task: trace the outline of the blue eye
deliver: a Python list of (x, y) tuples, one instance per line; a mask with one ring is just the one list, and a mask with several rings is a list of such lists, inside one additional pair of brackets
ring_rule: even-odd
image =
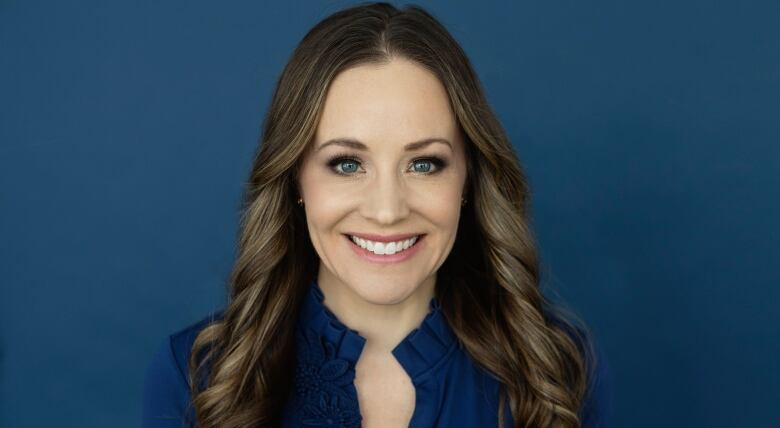
[[(359, 161), (351, 157), (346, 156), (342, 155), (338, 155), (331, 158), (327, 161), (327, 165), (331, 170), (340, 175), (351, 175), (356, 172), (359, 164)], [(340, 171), (338, 167), (343, 167)]]
[(415, 166), (420, 164), (425, 165), (427, 161), (428, 168), (423, 168), (426, 170), (422, 171), (418, 171), (421, 172), (426, 173), (430, 171), (432, 162), (430, 159), (419, 159), (421, 160), (416, 160), (414, 163)]
[(342, 174), (349, 174), (357, 171), (358, 162), (352, 159), (346, 158), (341, 158), (344, 160), (337, 160), (337, 162), (334, 162), (336, 166), (340, 165), (341, 167), (346, 165), (346, 169), (342, 171), (336, 171)]
[[(327, 163), (328, 167), (336, 173), (340, 175), (352, 175), (359, 170), (360, 161), (355, 157), (351, 155), (336, 155), (329, 159)], [(438, 157), (434, 156), (415, 159), (412, 163), (412, 167), (414, 171), (423, 175), (431, 175), (439, 172), (448, 164), (445, 160)], [(431, 171), (432, 166), (436, 168)], [(338, 166), (342, 166), (340, 171)], [(417, 168), (418, 164), (422, 166)]]

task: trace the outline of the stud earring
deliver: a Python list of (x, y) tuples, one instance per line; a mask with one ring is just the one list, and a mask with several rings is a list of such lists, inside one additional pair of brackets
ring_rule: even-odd
[(303, 206), (303, 199), (301, 198), (299, 198), (297, 202), (299, 206)]
[(465, 206), (467, 201), (464, 197), (463, 199), (462, 197), (461, 206)]

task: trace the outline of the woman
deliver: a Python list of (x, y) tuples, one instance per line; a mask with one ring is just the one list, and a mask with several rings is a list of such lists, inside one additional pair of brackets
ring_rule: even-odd
[(147, 370), (144, 404), (144, 426), (247, 427), (251, 426), (414, 427), (571, 427), (596, 425), (604, 407), (603, 364), (597, 364), (586, 327), (576, 327), (545, 299), (539, 288), (539, 263), (527, 217), (528, 187), (510, 142), (486, 101), (475, 72), (458, 44), (433, 17), (415, 5), (399, 10), (384, 2), (345, 9), (323, 20), (304, 37), (282, 73), (267, 114), (244, 205), (238, 255), (232, 275), (228, 307), (168, 337)]

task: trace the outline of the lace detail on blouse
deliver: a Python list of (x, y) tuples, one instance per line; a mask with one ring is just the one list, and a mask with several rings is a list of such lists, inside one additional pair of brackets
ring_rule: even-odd
[(296, 395), (302, 408), (300, 414), (300, 425), (305, 426), (342, 428), (360, 428), (362, 418), (360, 414), (356, 390), (354, 386), (355, 371), (349, 361), (336, 357), (335, 346), (309, 328), (299, 328), (297, 332), (297, 361), (295, 381)]

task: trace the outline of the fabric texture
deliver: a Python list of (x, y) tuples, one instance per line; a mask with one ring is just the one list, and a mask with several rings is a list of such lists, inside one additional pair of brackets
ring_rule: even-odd
[[(416, 392), (414, 413), (409, 428), (448, 427), (497, 427), (497, 416), (499, 384), (490, 373), (476, 365), (458, 342), (442, 313), (438, 300), (434, 296), (429, 305), (429, 311), (420, 325), (406, 336), (392, 352), (412, 381)], [(359, 428), (362, 420), (354, 381), (356, 364), (366, 340), (356, 331), (347, 327), (325, 305), (323, 292), (315, 280), (310, 283), (296, 326), (296, 359), (295, 382), (282, 414), (281, 427), (308, 427)], [(194, 427), (194, 413), (191, 405), (187, 372), (187, 360), (196, 334), (213, 320), (221, 317), (221, 310), (165, 338), (150, 362), (145, 373), (143, 405), (143, 426), (147, 428), (169, 428)], [(581, 410), (584, 428), (609, 427), (611, 414), (611, 382), (608, 364), (599, 348), (595, 347), (597, 360), (587, 362), (595, 375), (590, 378), (588, 396)], [(511, 413), (506, 405), (504, 409), (506, 427), (513, 427)]]

